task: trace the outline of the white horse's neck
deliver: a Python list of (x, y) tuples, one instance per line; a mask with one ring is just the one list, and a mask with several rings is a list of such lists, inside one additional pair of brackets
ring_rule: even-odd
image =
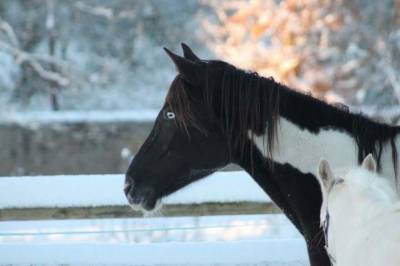
[[(346, 169), (358, 165), (358, 148), (355, 139), (350, 135), (342, 131), (331, 129), (322, 129), (316, 134), (311, 132), (306, 129), (301, 129), (295, 124), (282, 117), (280, 117), (277, 135), (278, 142), (273, 149), (273, 160), (283, 164), (288, 163), (299, 170), (304, 173), (311, 173), (317, 176), (317, 167), (320, 159), (324, 158), (331, 162), (334, 169)], [(381, 160), (382, 171), (383, 175), (394, 178), (394, 169), (392, 161), (392, 149), (388, 142), (384, 144)], [(266, 136), (256, 136), (254, 139), (256, 145), (266, 158), (267, 156), (267, 146)], [(400, 140), (398, 135), (395, 140), (398, 150), (400, 146)]]

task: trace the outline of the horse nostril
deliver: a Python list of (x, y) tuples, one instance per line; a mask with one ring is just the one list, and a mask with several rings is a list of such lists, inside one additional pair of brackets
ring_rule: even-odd
[(125, 195), (129, 195), (128, 194), (132, 186), (129, 184), (125, 183), (124, 187), (124, 191)]
[(128, 178), (126, 178), (124, 186), (124, 191), (125, 195), (128, 195), (133, 186), (133, 182)]

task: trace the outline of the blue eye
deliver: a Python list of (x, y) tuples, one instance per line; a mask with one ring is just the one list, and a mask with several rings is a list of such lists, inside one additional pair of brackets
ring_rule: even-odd
[(167, 119), (174, 119), (175, 118), (175, 114), (172, 112), (167, 112), (166, 115)]

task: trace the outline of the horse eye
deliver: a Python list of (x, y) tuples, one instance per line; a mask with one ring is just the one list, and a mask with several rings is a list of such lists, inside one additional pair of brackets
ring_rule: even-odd
[(174, 119), (175, 118), (175, 114), (172, 112), (167, 112), (166, 115), (167, 118), (170, 119)]
[(344, 179), (340, 178), (339, 179), (335, 179), (333, 182), (333, 186), (337, 185), (342, 184), (344, 183)]
[(340, 184), (344, 183), (344, 179), (340, 178), (337, 180), (336, 179), (336, 184)]

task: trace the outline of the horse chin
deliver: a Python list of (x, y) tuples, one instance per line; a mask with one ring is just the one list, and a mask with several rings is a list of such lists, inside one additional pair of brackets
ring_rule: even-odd
[(144, 217), (150, 217), (159, 216), (161, 208), (162, 208), (162, 203), (161, 199), (157, 199), (159, 200), (151, 201), (145, 201), (139, 204), (129, 204), (131, 208), (135, 211), (138, 211), (142, 213)]

